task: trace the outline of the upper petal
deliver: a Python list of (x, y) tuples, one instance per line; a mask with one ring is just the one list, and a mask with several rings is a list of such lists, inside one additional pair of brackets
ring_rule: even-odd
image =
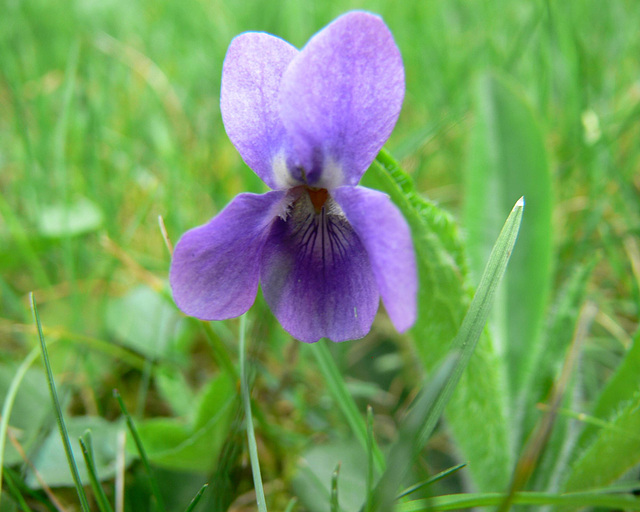
[(337, 341), (361, 338), (369, 332), (379, 304), (379, 294), (366, 251), (359, 238), (342, 215), (329, 214), (326, 207), (321, 214), (316, 214), (307, 195), (303, 195), (292, 207), (291, 214), (286, 220), (278, 219), (274, 222), (263, 247), (260, 277), (264, 296), (274, 314), (285, 329), (297, 339), (307, 342), (314, 342), (324, 337)]
[(362, 187), (341, 187), (332, 192), (333, 197), (343, 210), (349, 222), (362, 241), (367, 251), (385, 307), (395, 327), (401, 332), (412, 326), (416, 319), (417, 303), (417, 276), (415, 255), (410, 230), (403, 216), (386, 194)]
[(248, 310), (255, 300), (259, 279), (260, 250), (273, 218), (278, 215), (285, 192), (274, 191), (263, 195), (240, 194), (221, 212), (207, 224), (193, 229), (184, 234), (176, 245), (171, 265), (170, 282), (175, 302), (185, 314), (205, 320), (220, 320), (239, 316)]
[[(292, 141), (295, 161), (290, 163), (292, 167), (299, 165), (305, 169), (309, 184), (330, 188), (342, 185), (355, 185), (388, 138), (398, 118), (404, 95), (404, 70), (400, 53), (389, 30), (380, 17), (366, 12), (351, 12), (340, 17), (314, 36), (288, 66), (282, 80), (280, 100), (282, 120)], [(324, 171), (329, 176), (320, 176)]]
[(284, 71), (294, 57), (298, 54), (298, 50), (282, 39), (264, 33), (248, 32), (234, 38), (227, 51), (223, 67), (221, 91), (221, 113), (227, 134), (247, 164), (273, 189), (284, 188), (283, 177), (279, 179), (274, 173), (274, 167), (284, 151), (285, 131), (279, 115), (279, 88)]

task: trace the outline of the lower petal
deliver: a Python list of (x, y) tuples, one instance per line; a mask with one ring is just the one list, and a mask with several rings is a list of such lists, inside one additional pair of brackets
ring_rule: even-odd
[(345, 186), (332, 191), (333, 198), (339, 204), (351, 225), (362, 241), (368, 253), (384, 305), (395, 327), (401, 332), (412, 326), (416, 319), (417, 303), (417, 276), (415, 255), (410, 231), (405, 219), (386, 194), (362, 187), (349, 187)]
[(260, 250), (273, 219), (278, 216), (285, 193), (274, 191), (262, 195), (240, 194), (221, 212), (207, 224), (193, 229), (184, 234), (176, 245), (171, 265), (170, 282), (175, 302), (185, 314), (204, 320), (220, 320), (239, 316), (248, 310), (255, 300), (259, 279)]
[(343, 216), (330, 214), (323, 209), (321, 213), (317, 213), (311, 208), (297, 208), (295, 204), (287, 221), (278, 219), (274, 222), (263, 247), (260, 277), (265, 298), (271, 309), (283, 327), (294, 337), (305, 342), (314, 342), (325, 336), (336, 342), (364, 337), (369, 331), (378, 308), (379, 293), (366, 250), (356, 234)]

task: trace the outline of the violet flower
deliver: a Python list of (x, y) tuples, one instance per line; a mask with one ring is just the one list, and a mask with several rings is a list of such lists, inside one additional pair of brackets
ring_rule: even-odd
[(366, 12), (350, 12), (333, 21), (299, 50), (283, 40), (265, 33), (246, 32), (232, 40), (223, 65), (220, 112), (228, 135), (246, 163), (273, 190), (262, 195), (242, 193), (207, 224), (186, 232), (176, 246), (169, 277), (176, 303), (185, 314), (205, 320), (221, 320), (241, 315), (253, 305), (260, 282), (267, 304), (284, 328), (296, 338), (309, 343), (324, 337), (339, 341), (363, 337), (370, 331), (381, 297), (392, 322), (399, 331), (407, 330), (415, 321), (417, 282), (415, 258), (410, 231), (402, 215), (385, 194), (356, 185), (389, 136), (397, 120), (404, 95), (404, 71), (400, 52), (382, 18)]

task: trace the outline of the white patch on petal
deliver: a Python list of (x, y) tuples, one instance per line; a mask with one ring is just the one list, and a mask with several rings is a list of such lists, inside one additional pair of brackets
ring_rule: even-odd
[(276, 154), (272, 161), (272, 167), (274, 179), (277, 189), (282, 190), (294, 187), (294, 186), (299, 185), (293, 178), (289, 172), (286, 160), (286, 155), (284, 150), (282, 150), (277, 154)]
[(323, 188), (330, 190), (345, 185), (345, 177), (342, 166), (330, 156), (325, 157), (319, 181), (309, 184), (307, 183), (305, 169), (300, 169), (302, 175), (303, 181), (297, 179), (292, 176), (287, 164), (286, 152), (282, 150), (276, 154), (272, 160), (272, 167), (274, 180), (277, 190), (290, 189), (300, 185), (308, 185), (317, 188)]
[(341, 165), (331, 157), (327, 156), (325, 159), (320, 180), (313, 186), (320, 188), (325, 188), (329, 190), (339, 187), (345, 184), (345, 179), (343, 170)]

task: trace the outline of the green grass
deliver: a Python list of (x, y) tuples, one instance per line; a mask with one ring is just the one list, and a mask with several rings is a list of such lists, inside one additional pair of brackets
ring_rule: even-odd
[[(640, 36), (640, 3), (626, 0), (493, 1), (317, 2), (126, 0), (49, 2), (3, 0), (0, 5), (0, 396), (9, 416), (2, 418), (4, 476), (0, 512), (51, 507), (50, 493), (80, 509), (49, 402), (43, 366), (31, 365), (39, 342), (29, 309), (29, 292), (37, 301), (62, 413), (73, 431), (91, 429), (90, 458), (104, 495), (85, 487), (90, 507), (115, 508), (115, 480), (125, 471), (125, 509), (144, 510), (161, 501), (167, 510), (183, 510), (198, 495), (192, 510), (256, 509), (243, 412), (249, 405), (268, 510), (359, 510), (374, 490), (413, 398), (446, 357), (461, 326), (492, 247), (516, 198), (527, 195), (521, 235), (486, 328), (436, 430), (405, 469), (397, 493), (463, 462), (466, 466), (400, 499), (402, 511), (501, 505), (512, 489), (514, 507), (626, 507), (640, 461), (637, 381), (640, 308), (640, 178)], [(171, 300), (167, 280), (170, 257), (157, 221), (160, 214), (173, 244), (185, 230), (207, 221), (239, 192), (267, 190), (243, 162), (225, 134), (219, 110), (220, 72), (229, 40), (244, 30), (267, 30), (299, 46), (336, 16), (355, 7), (381, 13), (402, 51), (408, 84), (403, 113), (384, 152), (363, 181), (392, 195), (413, 228), (420, 265), (420, 318), (408, 335), (397, 335), (383, 313), (366, 339), (324, 347), (321, 354), (288, 338), (259, 297), (247, 320), (245, 372), (238, 370), (239, 320), (205, 325), (182, 317)], [(112, 389), (118, 388), (148, 457), (157, 499), (132, 441), (121, 451), (113, 440), (122, 415)], [(569, 357), (581, 307), (589, 300), (598, 310), (581, 343), (580, 357), (558, 398), (551, 391)], [(542, 427), (551, 429), (522, 490), (510, 487), (528, 441)], [(41, 473), (68, 478), (42, 486), (20, 451)], [(88, 474), (76, 438), (70, 438), (79, 473)], [(241, 407), (239, 375), (252, 388)]]

